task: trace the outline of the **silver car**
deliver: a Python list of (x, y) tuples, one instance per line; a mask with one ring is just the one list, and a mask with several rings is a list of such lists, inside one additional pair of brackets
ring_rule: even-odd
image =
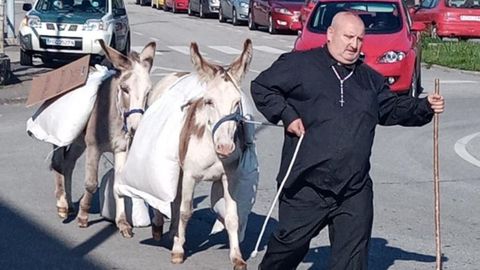
[(218, 13), (219, 9), (219, 0), (189, 0), (187, 13), (191, 17), (194, 13), (198, 13), (201, 18), (212, 15), (216, 15)]
[(248, 20), (249, 0), (220, 0), (219, 15), (219, 22), (225, 22), (229, 19), (231, 19), (233, 25), (245, 24)]

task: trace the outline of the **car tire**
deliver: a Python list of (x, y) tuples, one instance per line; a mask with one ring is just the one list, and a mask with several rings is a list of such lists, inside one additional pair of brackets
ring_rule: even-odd
[(32, 55), (29, 53), (23, 50), (20, 50), (20, 64), (23, 66), (33, 66), (33, 62)]
[(130, 33), (128, 33), (126, 43), (123, 51), (122, 52), (126, 57), (129, 53), (131, 49)]
[(223, 10), (221, 4), (219, 7), (219, 13), (218, 18), (220, 23), (222, 23), (226, 22), (226, 20), (223, 14)]
[(277, 29), (275, 29), (272, 16), (271, 13), (268, 18), (268, 32), (271, 34), (276, 34), (278, 33)]
[(422, 89), (421, 88), (421, 83), (420, 74), (417, 75), (417, 70), (415, 69), (413, 74), (412, 77), (411, 89), (410, 90), (409, 95), (416, 98), (417, 97), (420, 95)]
[(257, 25), (254, 21), (253, 13), (250, 9), (248, 15), (248, 28), (251, 30), (257, 30)]
[(431, 37), (437, 39), (435, 38), (439, 38), (437, 31), (437, 26), (434, 24), (432, 24), (430, 28), (430, 35)]
[(193, 13), (191, 7), (190, 1), (189, 0), (188, 9), (187, 7), (187, 12), (188, 16), (193, 16)]
[(199, 17), (201, 18), (205, 18), (205, 15), (203, 11), (203, 4), (204, 3), (200, 2), (199, 11)]
[(232, 13), (232, 24), (236, 26), (237, 25), (239, 25), (239, 23), (236, 10), (237, 9), (233, 8)]

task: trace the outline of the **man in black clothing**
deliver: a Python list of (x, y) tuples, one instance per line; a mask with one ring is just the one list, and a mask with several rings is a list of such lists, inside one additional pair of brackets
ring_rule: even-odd
[(444, 101), (441, 95), (430, 95), (426, 98), (419, 99), (408, 96), (397, 96), (391, 92), (383, 77), (358, 59), (364, 35), (364, 24), (358, 16), (348, 12), (341, 12), (336, 15), (327, 31), (327, 45), (323, 47), (304, 52), (284, 53), (271, 67), (260, 74), (251, 84), (252, 96), (259, 111), (271, 122), (276, 123), (281, 120), (287, 128), (285, 135), (278, 181), (283, 180), (300, 136), (304, 133), (304, 139), (281, 196), (279, 206), (279, 224), (269, 242), (267, 250), (259, 269), (266, 270), (286, 270), (295, 269), (307, 253), (311, 240), (328, 224), (331, 246), (330, 270), (367, 270), (368, 250), (373, 218), (373, 201), (372, 182), (369, 175), (371, 149), (377, 124), (388, 125), (419, 126), (429, 123), (434, 113), (443, 113)]

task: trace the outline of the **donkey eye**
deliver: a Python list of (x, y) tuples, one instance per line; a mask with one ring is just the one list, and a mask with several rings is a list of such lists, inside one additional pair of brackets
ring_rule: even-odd
[(123, 92), (128, 94), (129, 92), (129, 87), (125, 85), (120, 85), (121, 92), (122, 90)]
[(213, 101), (211, 99), (207, 99), (204, 101), (205, 105), (212, 106), (213, 105)]

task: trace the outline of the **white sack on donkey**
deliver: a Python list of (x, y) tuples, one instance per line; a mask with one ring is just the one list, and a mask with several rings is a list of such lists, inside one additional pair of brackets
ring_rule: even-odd
[(115, 70), (109, 70), (104, 66), (96, 65), (95, 70), (90, 72), (85, 85), (69, 92), (57, 98), (49, 100), (42, 104), (32, 117), (28, 119), (26, 129), (29, 135), (33, 136), (39, 140), (51, 143), (57, 146), (65, 146), (71, 144), (79, 135), (83, 131), (92, 111), (97, 95), (98, 88), (102, 82), (114, 74)]

